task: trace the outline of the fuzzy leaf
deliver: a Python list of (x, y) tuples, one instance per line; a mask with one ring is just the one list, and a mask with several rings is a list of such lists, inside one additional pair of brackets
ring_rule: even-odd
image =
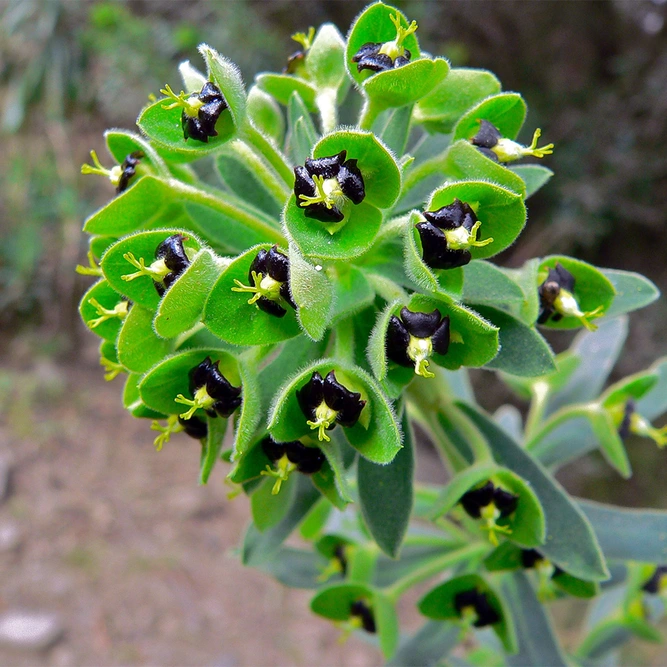
[(376, 294), (369, 284), (363, 272), (353, 266), (347, 265), (339, 265), (336, 269), (336, 277), (333, 283), (335, 292), (333, 324), (356, 313), (372, 304)]
[(315, 144), (318, 140), (319, 136), (311, 118), (308, 108), (299, 94), (296, 91), (291, 94), (288, 104), (288, 126), (289, 128), (287, 140), (288, 152), (294, 164), (304, 164), (305, 160), (312, 155), (312, 151)]
[(317, 32), (310, 48), (307, 53), (305, 61), (305, 68), (310, 78), (317, 89), (327, 88), (338, 89), (346, 80), (345, 51), (345, 41), (335, 25), (331, 23), (321, 25)]
[[(108, 149), (111, 154), (119, 164), (122, 164), (126, 157), (133, 152), (140, 151), (144, 153), (144, 157), (141, 158), (140, 164), (152, 166), (161, 176), (168, 176), (168, 172), (164, 163), (155, 150), (146, 139), (137, 134), (121, 130), (114, 129), (112, 130), (107, 130), (104, 134)], [(139, 166), (137, 176), (130, 180), (130, 186), (140, 178), (143, 168)]]
[(292, 95), (296, 92), (307, 107), (310, 112), (316, 112), (316, 106), (315, 102), (316, 92), (315, 88), (305, 80), (292, 75), (282, 74), (263, 73), (256, 76), (256, 82), (259, 88), (272, 96), (280, 103), (287, 106)]
[(653, 364), (649, 370), (658, 377), (657, 381), (653, 388), (637, 402), (636, 408), (639, 413), (647, 419), (653, 420), (662, 415), (667, 409), (667, 358), (663, 357)]
[(264, 480), (250, 498), (250, 502), (253, 521), (258, 530), (262, 532), (274, 526), (284, 519), (294, 501), (297, 489), (297, 482), (298, 474), (289, 475), (287, 480), (283, 483), (277, 496), (272, 494), (275, 479), (269, 477)]
[(463, 300), (472, 304), (487, 304), (500, 308), (507, 304), (517, 303), (523, 301), (523, 293), (519, 286), (509, 278), (492, 263), (481, 260), (473, 260), (463, 268), (464, 279), (463, 294)]
[(154, 314), (152, 310), (137, 304), (133, 305), (124, 321), (118, 337), (118, 356), (120, 363), (132, 372), (143, 373), (164, 358), (172, 349), (172, 343), (157, 336), (152, 325)]
[(642, 308), (654, 302), (660, 295), (658, 288), (647, 278), (637, 273), (611, 269), (601, 269), (602, 273), (610, 280), (616, 292), (614, 300), (605, 312), (605, 316), (610, 318)]
[(428, 621), (411, 637), (404, 638), (392, 660), (387, 663), (388, 667), (403, 667), (407, 665), (414, 667), (433, 667), (441, 662), (460, 641), (460, 628), (453, 624), (443, 624), (442, 622)]
[(404, 154), (410, 131), (410, 127), (412, 116), (412, 106), (406, 106), (397, 108), (387, 112), (379, 120), (378, 124), (373, 126), (376, 132), (382, 141), (394, 154), (399, 156)]
[(221, 454), (225, 438), (228, 420), (224, 419), (207, 417), (207, 436), (202, 453), (199, 483), (203, 485), (207, 484), (210, 475), (215, 465), (220, 459)]
[(98, 302), (105, 309), (112, 310), (125, 299), (114, 289), (103, 278), (92, 285), (83, 296), (79, 305), (79, 313), (85, 325), (95, 334), (108, 341), (115, 342), (124, 320), (118, 317), (111, 317), (93, 327), (93, 323), (102, 316), (91, 303), (91, 299)]
[(281, 145), (285, 135), (285, 121), (281, 110), (274, 98), (263, 91), (258, 86), (254, 86), (248, 91), (247, 106), (248, 117), (257, 129), (275, 142), (276, 144)]
[(471, 140), (477, 133), (482, 119), (491, 122), (500, 132), (504, 138), (515, 139), (524, 122), (526, 114), (526, 104), (518, 93), (500, 93), (490, 96), (473, 107), (460, 118), (453, 131), (455, 140), (462, 139)]
[(526, 185), (526, 193), (524, 198), (527, 199), (544, 186), (550, 180), (554, 172), (550, 169), (541, 165), (529, 164), (510, 167), (510, 170), (522, 178)]

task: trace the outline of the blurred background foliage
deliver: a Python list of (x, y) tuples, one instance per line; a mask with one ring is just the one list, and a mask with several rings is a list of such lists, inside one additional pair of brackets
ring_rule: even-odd
[[(71, 269), (84, 251), (80, 226), (84, 216), (110, 196), (107, 182), (79, 176), (79, 168), (92, 147), (103, 155), (102, 131), (109, 126), (133, 127), (139, 109), (166, 81), (177, 86), (176, 64), (186, 58), (197, 61), (196, 44), (206, 40), (238, 63), (247, 81), (262, 69), (279, 70), (295, 47), (288, 37), (295, 31), (332, 20), (344, 33), (364, 3), (360, 0), (339, 1), (167, 0), (6, 0), (0, 3), (0, 114), (4, 149), (0, 155), (3, 177), (0, 198), (0, 324), (7, 333), (29, 332), (51, 351), (66, 353), (76, 348), (77, 320), (74, 309), (85, 283)], [(530, 202), (530, 225), (520, 242), (498, 259), (513, 266), (532, 256), (566, 251), (601, 265), (642, 271), (664, 288), (667, 284), (664, 225), (667, 214), (667, 3), (663, 0), (602, 0), (595, 2), (487, 0), (435, 2), (415, 1), (395, 3), (420, 24), (420, 38), (425, 49), (449, 57), (454, 65), (491, 68), (507, 89), (521, 91), (531, 107), (524, 139), (539, 125), (558, 148), (548, 163), (557, 173), (550, 185)], [(657, 306), (636, 318), (634, 369), (665, 351), (662, 333), (667, 322), (666, 306)]]

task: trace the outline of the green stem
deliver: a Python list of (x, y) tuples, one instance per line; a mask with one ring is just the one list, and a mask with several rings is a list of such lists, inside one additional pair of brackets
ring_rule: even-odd
[(462, 412), (455, 404), (451, 402), (442, 407), (446, 410), (446, 415), (452, 422), (456, 429), (460, 431), (470, 448), (476, 463), (493, 463), (494, 459), (488, 444), (485, 438), (465, 413)]
[(377, 295), (389, 303), (396, 300), (400, 301), (403, 303), (407, 302), (407, 294), (404, 289), (392, 280), (386, 277), (371, 271), (363, 272), (367, 280)]
[(530, 439), (537, 429), (540, 423), (542, 422), (547, 405), (550, 393), (550, 385), (546, 382), (538, 381), (531, 387), (532, 398), (526, 420), (525, 429), (525, 433), (526, 439)]
[(402, 196), (417, 185), (423, 180), (434, 174), (442, 174), (446, 163), (446, 152), (429, 159), (423, 162), (409, 171), (404, 177), (401, 195)]
[(378, 556), (379, 556), (379, 549), (375, 544), (370, 543), (366, 545), (355, 547), (349, 560), (348, 567), (348, 581), (357, 583), (366, 584), (371, 582), (374, 574)]
[(243, 140), (259, 152), (269, 163), (275, 170), (280, 177), (291, 190), (294, 185), (294, 174), (287, 159), (280, 150), (276, 148), (270, 140), (266, 137), (249, 122), (245, 126), (242, 134)]
[(597, 403), (590, 403), (586, 404), (581, 404), (566, 406), (562, 408), (553, 414), (548, 419), (537, 432), (533, 433), (526, 443), (526, 449), (531, 450), (550, 433), (562, 424), (574, 418), (581, 417), (587, 418), (592, 412), (597, 412), (599, 408)]
[(191, 202), (200, 204), (222, 213), (240, 222), (250, 229), (265, 237), (267, 242), (279, 244), (286, 247), (288, 242), (278, 230), (257, 216), (233, 204), (229, 199), (225, 201), (210, 193), (190, 185), (181, 182), (175, 179), (168, 179), (168, 183), (172, 190), (178, 193)]
[(334, 349), (334, 357), (342, 361), (354, 363), (354, 346), (355, 342), (353, 318), (349, 317), (341, 321), (335, 326)]
[(275, 171), (272, 167), (268, 167), (265, 163), (249, 145), (242, 141), (238, 140), (234, 140), (228, 144), (228, 149), (240, 157), (242, 161), (252, 172), (279, 205), (282, 208), (289, 197), (291, 191)]
[(373, 101), (371, 97), (366, 96), (359, 120), (358, 124), (361, 129), (370, 130), (378, 116), (378, 115), (385, 109)]
[(421, 567), (411, 572), (404, 577), (395, 582), (385, 590), (385, 594), (394, 602), (398, 601), (402, 594), (414, 586), (441, 573), (445, 570), (453, 566), (462, 561), (468, 561), (473, 560), (488, 552), (490, 547), (488, 543), (477, 542), (435, 558)]
[(334, 88), (325, 88), (318, 93), (315, 100), (320, 116), (322, 133), (326, 134), (332, 131), (337, 126), (338, 122), (337, 105), (336, 106), (337, 90)]

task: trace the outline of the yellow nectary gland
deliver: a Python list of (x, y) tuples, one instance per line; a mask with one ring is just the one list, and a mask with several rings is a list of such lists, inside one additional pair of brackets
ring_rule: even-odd
[(408, 28), (402, 28), (400, 17), (398, 13), (389, 16), (396, 29), (396, 37), (394, 40), (384, 43), (379, 50), (379, 53), (386, 55), (393, 60), (405, 54), (405, 49), (402, 44), (405, 38), (416, 31), (418, 27), (416, 21), (412, 21)]
[(598, 327), (589, 320), (602, 316), (604, 308), (602, 305), (599, 306), (592, 311), (582, 312), (577, 301), (573, 294), (561, 287), (558, 295), (554, 301), (553, 305), (555, 310), (562, 315), (573, 317), (579, 320), (584, 327), (591, 331), (595, 331)]
[(205, 384), (196, 390), (193, 399), (189, 399), (180, 394), (173, 400), (176, 402), (184, 405), (191, 406), (189, 410), (184, 413), (180, 414), (180, 418), (187, 420), (193, 416), (197, 409), (207, 409), (212, 407), (216, 400), (208, 394)]
[(254, 286), (247, 286), (235, 278), (234, 282), (237, 286), (231, 288), (231, 291), (252, 293), (254, 295), (248, 300), (248, 304), (254, 304), (262, 297), (275, 301), (279, 301), (281, 297), (280, 292), (282, 283), (273, 279), (270, 275), (263, 276), (263, 274), (252, 271), (251, 275), (253, 280)]
[(480, 508), (480, 515), (485, 524), (483, 528), (489, 532), (489, 541), (495, 546), (499, 545), (497, 533), (506, 535), (510, 535), (512, 532), (510, 528), (506, 526), (501, 526), (496, 523), (502, 513), (499, 510), (492, 501), (490, 504)]
[(318, 439), (321, 441), (330, 441), (330, 437), (327, 435), (326, 431), (335, 421), (337, 415), (337, 411), (333, 410), (323, 401), (315, 410), (315, 421), (308, 420), (306, 423), (312, 429), (318, 429)]
[(272, 495), (277, 495), (280, 491), (283, 482), (287, 481), (290, 474), (297, 469), (297, 465), (291, 462), (285, 453), (282, 457), (274, 462), (275, 469), (267, 465), (266, 469), (259, 473), (263, 476), (268, 476), (276, 478), (276, 480), (271, 491)]
[(428, 370), (429, 362), (428, 360), (433, 351), (432, 342), (430, 338), (417, 338), (411, 335), (407, 349), (407, 354), (410, 359), (415, 362), (415, 374), (428, 378), (436, 376)]
[(312, 179), (316, 189), (316, 196), (311, 196), (300, 194), (299, 197), (300, 201), (299, 206), (304, 207), (315, 204), (323, 203), (329, 210), (335, 206), (339, 207), (344, 204), (346, 198), (341, 189), (338, 180), (335, 178), (324, 179), (324, 176), (313, 175)]
[(481, 221), (477, 220), (469, 232), (464, 226), (460, 226), (454, 229), (448, 230), (443, 230), (447, 243), (448, 250), (466, 250), (472, 247), (483, 247), (493, 242), (493, 238), (489, 238), (482, 241), (476, 241), (478, 231), (481, 225)]
[(527, 147), (507, 138), (500, 138), (495, 146), (490, 149), (497, 155), (500, 162), (511, 162), (529, 156), (540, 158), (553, 153), (554, 144), (549, 144), (541, 148), (537, 148), (537, 142), (541, 135), (541, 131), (538, 127), (534, 133), (531, 145)]

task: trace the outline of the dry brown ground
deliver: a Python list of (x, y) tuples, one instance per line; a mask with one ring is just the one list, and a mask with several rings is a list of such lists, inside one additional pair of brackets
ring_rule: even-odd
[(0, 649), (0, 665), (216, 665), (220, 667), (267, 665), (345, 665), (363, 667), (381, 663), (376, 651), (354, 639), (344, 645), (338, 643), (339, 632), (327, 622), (313, 617), (308, 609), (309, 592), (288, 590), (262, 574), (242, 567), (233, 553), (250, 515), (245, 499), (227, 500), (221, 469), (206, 488), (197, 486), (198, 447), (181, 434), (156, 454), (148, 421), (132, 419), (120, 406), (121, 379), (105, 384), (93, 348), (82, 351), (80, 364), (64, 367), (32, 358), (20, 369), (22, 353), (14, 354), (10, 370), (0, 371), (0, 452), (13, 460), (12, 493), (0, 508), (0, 523), (14, 522), (20, 529), (20, 546), (0, 555), (0, 612), (17, 609), (56, 611), (66, 632), (62, 640), (48, 651), (37, 654)]

